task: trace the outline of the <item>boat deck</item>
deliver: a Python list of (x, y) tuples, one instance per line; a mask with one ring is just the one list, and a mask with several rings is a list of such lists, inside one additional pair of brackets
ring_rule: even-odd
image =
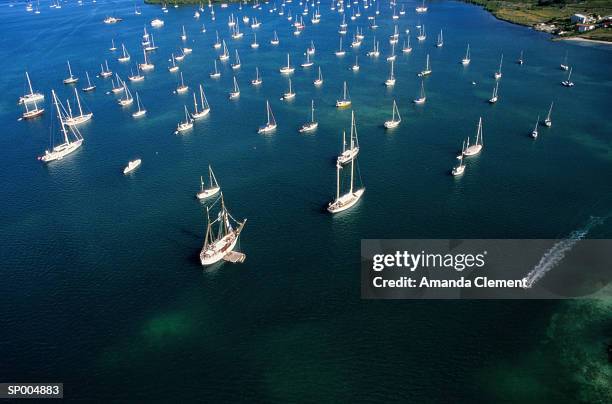
[(233, 263), (242, 263), (244, 262), (246, 258), (246, 254), (239, 252), (234, 251), (230, 251), (222, 258), (226, 261)]

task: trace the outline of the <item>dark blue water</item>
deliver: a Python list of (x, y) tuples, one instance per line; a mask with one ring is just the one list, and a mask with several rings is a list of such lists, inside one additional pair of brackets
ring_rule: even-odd
[[(479, 8), (454, 1), (434, 2), (426, 15), (416, 16), (413, 2), (405, 2), (407, 13), (398, 21), (401, 47), (406, 27), (411, 30), (413, 53), (396, 58), (397, 85), (390, 91), (383, 84), (389, 72), (387, 39), (394, 29), (389, 7), (381, 3), (376, 34), (381, 43), (381, 58), (365, 57), (373, 42), (365, 12), (356, 22), (350, 22), (345, 48), (358, 24), (367, 36), (359, 50), (337, 58), (339, 16), (322, 3), (322, 21), (294, 38), (289, 22), (264, 10), (217, 9), (214, 23), (207, 9), (199, 21), (193, 18), (194, 7), (172, 8), (164, 15), (157, 6), (141, 6), (142, 16), (133, 15), (133, 2), (98, 2), (80, 6), (70, 1), (57, 11), (42, 1), (40, 15), (25, 12), (23, 5), (0, 7), (0, 51), (2, 57), (0, 163), (0, 257), (2, 261), (0, 379), (10, 381), (63, 381), (67, 397), (115, 400), (300, 401), (527, 401), (608, 400), (612, 392), (605, 380), (610, 374), (597, 350), (608, 329), (610, 305), (526, 302), (375, 302), (359, 300), (359, 247), (361, 238), (560, 238), (585, 225), (591, 216), (606, 217), (611, 211), (612, 136), (609, 101), (612, 91), (612, 47), (550, 41), (547, 35), (497, 20)], [(149, 113), (138, 121), (109, 94), (110, 80), (95, 78), (96, 92), (81, 95), (85, 107), (94, 112), (94, 119), (80, 128), (85, 140), (83, 148), (61, 162), (44, 166), (35, 159), (48, 147), (51, 122), (50, 90), (54, 87), (62, 99), (70, 98), (72, 89), (63, 85), (67, 58), (82, 81), (87, 69), (92, 77), (104, 60), (124, 78), (141, 59), (140, 37), (146, 24), (160, 48), (149, 58), (156, 66), (143, 82), (134, 85)], [(243, 265), (222, 265), (203, 272), (197, 258), (205, 232), (204, 208), (193, 197), (209, 164), (213, 165), (232, 215), (248, 219), (239, 247), (248, 257)], [(367, 193), (354, 209), (334, 218), (323, 211), (335, 193), (335, 161), (342, 131), (350, 126), (350, 111), (333, 107), (347, 80), (361, 137), (360, 170)], [(185, 26), (193, 52), (179, 65), (190, 88), (203, 84), (213, 111), (184, 137), (172, 134), (192, 96), (173, 94), (179, 77), (167, 71), (169, 55), (179, 49), (181, 24)], [(216, 81), (207, 76), (213, 69), (215, 30), (241, 55), (242, 68), (235, 73), (242, 91), (239, 101), (229, 101), (233, 70), (221, 62), (222, 77)], [(485, 151), (469, 161), (465, 175), (457, 180), (448, 175), (462, 140), (475, 134), (478, 117), (483, 116)], [(35, 88), (47, 94), (44, 118), (18, 123), (25, 70), (29, 71)], [(263, 23), (257, 34), (260, 49), (251, 50), (252, 30), (241, 23), (244, 39), (231, 40), (227, 25), (228, 14), (256, 16)], [(279, 101), (288, 81), (277, 72), (289, 51), (297, 70), (291, 79), (297, 96), (292, 102)], [(421, 85), (416, 76), (430, 53), (433, 75), (426, 79), (427, 103), (423, 106), (412, 105)], [(265, 100), (269, 98), (279, 126), (274, 135), (262, 136), (255, 132), (265, 121)], [(529, 137), (538, 114), (543, 118), (554, 99), (553, 128), (542, 128), (536, 142)], [(306, 136), (296, 131), (308, 118), (311, 99), (315, 100), (319, 130)], [(497, 105), (488, 105), (501, 52), (505, 60)], [(386, 133), (382, 125), (390, 116), (394, 98), (404, 119), (398, 129)], [(124, 42), (132, 56), (131, 64), (119, 64), (109, 48), (113, 37), (117, 46)], [(567, 50), (576, 86), (568, 90), (560, 85), (566, 74), (558, 68)], [(299, 68), (311, 39), (317, 48), (312, 69)], [(136, 157), (144, 164), (130, 177), (121, 175), (126, 162)], [(608, 221), (592, 230), (590, 237), (610, 237), (612, 224)], [(427, 41), (416, 43), (416, 23), (426, 23)], [(470, 42), (473, 62), (466, 68), (458, 64)], [(260, 89), (249, 86), (258, 66), (264, 81)], [(325, 82), (320, 89), (311, 85), (321, 65)], [(163, 29), (151, 29), (148, 24), (155, 16), (166, 20)], [(107, 26), (101, 20), (114, 13), (125, 21)], [(444, 28), (445, 47), (433, 46), (439, 28)], [(277, 30), (282, 44), (269, 46), (273, 30)], [(356, 73), (349, 70), (358, 52), (361, 69)], [(514, 63), (523, 49), (524, 66)]]

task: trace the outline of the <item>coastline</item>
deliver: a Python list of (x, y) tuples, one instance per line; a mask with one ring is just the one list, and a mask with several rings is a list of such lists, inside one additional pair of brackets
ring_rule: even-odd
[(560, 37), (558, 36), (553, 38), (553, 40), (567, 41), (588, 42), (592, 43), (608, 45), (612, 45), (612, 41), (608, 41), (592, 39), (577, 36), (567, 37)]

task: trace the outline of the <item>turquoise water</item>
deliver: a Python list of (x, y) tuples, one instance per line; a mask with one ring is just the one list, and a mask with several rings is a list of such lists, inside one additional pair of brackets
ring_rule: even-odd
[[(345, 58), (337, 58), (339, 16), (321, 4), (322, 21), (295, 38), (287, 20), (262, 11), (217, 8), (215, 23), (207, 12), (197, 22), (193, 7), (172, 8), (167, 15), (154, 6), (142, 6), (141, 16), (133, 16), (133, 2), (99, 2), (79, 7), (71, 1), (58, 11), (42, 2), (40, 15), (27, 14), (22, 6), (0, 8), (0, 49), (3, 61), (0, 146), (5, 153), (0, 162), (0, 254), (4, 276), (0, 292), (2, 333), (0, 379), (18, 381), (64, 381), (67, 397), (116, 399), (206, 399), (210, 401), (399, 401), (425, 399), (441, 402), (495, 400), (610, 401), (610, 385), (590, 383), (610, 375), (597, 349), (610, 334), (609, 306), (546, 302), (375, 302), (359, 300), (359, 247), (361, 238), (560, 238), (585, 225), (591, 216), (607, 217), (611, 211), (612, 135), (608, 101), (612, 91), (612, 47), (550, 41), (547, 35), (497, 20), (476, 6), (451, 1), (433, 2), (427, 15), (416, 16), (409, 1), (398, 28), (411, 30), (413, 53), (396, 57), (397, 86), (386, 90), (388, 37), (393, 31), (390, 8), (381, 4), (376, 34), (381, 43), (381, 57), (376, 60), (364, 56), (373, 44), (365, 13), (356, 23), (349, 21), (349, 37), (359, 24), (367, 35), (359, 52), (360, 72), (349, 71), (356, 52), (348, 48)], [(72, 95), (63, 83), (68, 58), (77, 76), (97, 72), (104, 59), (124, 78), (130, 71), (108, 49), (113, 37), (117, 46), (124, 42), (136, 63), (143, 26), (159, 15), (166, 21), (163, 29), (150, 29), (160, 49), (150, 57), (156, 68), (130, 90), (138, 92), (149, 113), (138, 121), (109, 94), (110, 80), (96, 79), (97, 91), (80, 96), (95, 118), (81, 128), (85, 141), (83, 148), (59, 163), (46, 166), (35, 160), (48, 147), (51, 112), (50, 89), (55, 88), (63, 100)], [(239, 245), (248, 257), (243, 265), (223, 265), (202, 271), (197, 258), (205, 232), (204, 207), (193, 198), (208, 164), (213, 166), (233, 216), (249, 219)], [(344, 79), (348, 82), (360, 136), (360, 171), (367, 190), (357, 207), (334, 218), (323, 211), (336, 192), (334, 160), (340, 148), (341, 130), (350, 126), (350, 110), (335, 109)], [(203, 84), (213, 111), (184, 137), (172, 134), (192, 96), (173, 94), (179, 78), (166, 70), (168, 56), (180, 47), (180, 25), (185, 25), (193, 52), (179, 65), (190, 88)], [(238, 102), (226, 99), (233, 82), (230, 64), (219, 64), (223, 77), (214, 81), (207, 75), (213, 68), (215, 28), (240, 55), (243, 67), (236, 74), (242, 93)], [(474, 136), (478, 117), (484, 117), (484, 152), (469, 161), (465, 176), (455, 179), (448, 175), (464, 137)], [(47, 94), (45, 118), (18, 123), (25, 70), (29, 70), (35, 88)], [(256, 15), (263, 23), (257, 33), (260, 49), (251, 50), (252, 30), (244, 27), (244, 39), (231, 40), (226, 22), (230, 13)], [(277, 72), (289, 51), (297, 70), (291, 77), (297, 96), (291, 103), (279, 101), (288, 81)], [(414, 106), (426, 53), (430, 53), (433, 75), (426, 79), (427, 103)], [(265, 100), (269, 98), (279, 126), (274, 135), (260, 136), (255, 130), (265, 122)], [(553, 128), (542, 128), (535, 142), (529, 136), (538, 114), (543, 117), (554, 99)], [(308, 118), (311, 98), (315, 100), (319, 130), (306, 136), (296, 131)], [(392, 100), (396, 99), (404, 121), (397, 130), (386, 132), (381, 125), (390, 117)], [(501, 52), (505, 60), (497, 105), (488, 105)], [(576, 86), (568, 90), (560, 85), (566, 74), (558, 68), (567, 50)], [(315, 67), (304, 70), (298, 66), (311, 39), (316, 43)], [(128, 160), (141, 157), (144, 164), (128, 178), (120, 173)], [(593, 229), (589, 237), (611, 237), (611, 220)], [(418, 21), (425, 23), (429, 37), (423, 44), (414, 40)], [(473, 62), (466, 69), (458, 63), (470, 42)], [(326, 83), (318, 89), (311, 85), (320, 64)], [(264, 81), (260, 89), (249, 86), (258, 65)], [(101, 20), (113, 13), (126, 19), (110, 27)], [(434, 47), (438, 29), (444, 28), (445, 47)], [(576, 377), (576, 368), (588, 363), (588, 377)], [(282, 42), (277, 48), (268, 45), (274, 29)], [(568, 359), (576, 349), (585, 354), (583, 363)], [(594, 330), (585, 337), (577, 323)], [(524, 49), (525, 65), (514, 63)]]

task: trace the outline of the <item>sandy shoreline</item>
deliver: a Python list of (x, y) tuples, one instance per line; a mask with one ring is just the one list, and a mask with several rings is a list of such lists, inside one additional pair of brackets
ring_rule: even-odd
[(590, 39), (586, 38), (578, 37), (570, 37), (566, 38), (558, 37), (557, 40), (574, 41), (578, 41), (595, 43), (608, 45), (612, 45), (612, 42), (607, 41)]

